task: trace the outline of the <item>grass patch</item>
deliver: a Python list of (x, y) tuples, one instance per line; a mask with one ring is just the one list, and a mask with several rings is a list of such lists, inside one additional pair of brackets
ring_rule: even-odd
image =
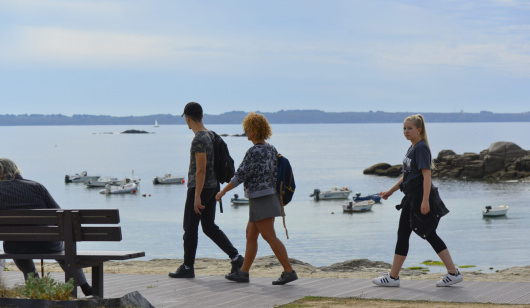
[(430, 271), (429, 268), (420, 266), (414, 266), (410, 267), (404, 269), (411, 270), (420, 270), (424, 272), (428, 272)]
[(419, 301), (390, 300), (380, 299), (368, 299), (356, 297), (345, 298), (319, 297), (309, 296), (285, 305), (276, 306), (274, 307), (287, 308), (312, 308), (335, 307), (339, 308), (346, 307), (370, 307), (393, 308), (450, 308), (458, 307), (465, 308), (503, 308), (505, 307), (512, 308), (513, 305), (504, 304), (476, 303), (453, 303), (441, 302)]
[[(443, 262), (439, 261), (427, 260), (421, 263), (422, 264), (429, 266), (444, 266)], [(470, 268), (477, 267), (474, 265), (460, 265), (462, 266), (458, 266), (458, 268)], [(491, 267), (490, 269), (492, 269)]]
[(439, 261), (427, 260), (423, 262), (420, 264), (424, 264), (428, 266), (444, 266), (443, 262)]

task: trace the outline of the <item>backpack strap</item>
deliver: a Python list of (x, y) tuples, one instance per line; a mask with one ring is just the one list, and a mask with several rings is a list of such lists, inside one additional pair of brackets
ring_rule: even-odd
[[(220, 209), (220, 213), (224, 213), (223, 212), (222, 200), (219, 201)], [(220, 184), (221, 183), (217, 182), (217, 192), (221, 191), (220, 190)]]
[[(283, 196), (281, 192), (278, 192), (280, 197), (280, 202), (282, 213), (283, 224), (286, 234), (287, 239), (289, 239), (288, 232), (287, 227), (286, 229), (285, 214), (284, 207)], [(283, 157), (282, 156), (279, 152), (277, 155), (277, 158)], [(281, 187), (283, 183), (281, 183), (280, 186)], [(278, 172), (280, 172), (279, 170)]]
[(289, 239), (288, 232), (287, 228), (286, 227), (285, 216), (284, 207), (283, 205), (281, 206), (282, 210), (282, 214), (283, 224), (286, 234), (287, 239)]

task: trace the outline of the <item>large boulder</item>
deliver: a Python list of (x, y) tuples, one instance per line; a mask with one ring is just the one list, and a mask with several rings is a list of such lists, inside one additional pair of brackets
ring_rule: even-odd
[(395, 165), (393, 166), (387, 163), (380, 163), (372, 166), (363, 170), (363, 174), (373, 174), (381, 176), (385, 176), (396, 177), (401, 175), (402, 171), (402, 165)]
[(395, 177), (397, 177), (403, 174), (402, 173), (403, 166), (401, 164), (399, 165), (395, 165), (387, 169), (385, 173), (386, 176)]
[(456, 154), (454, 151), (450, 150), (443, 150), (441, 151), (440, 151), (436, 159), (438, 161), (445, 161), (454, 157)]
[(379, 170), (385, 170), (391, 167), (391, 165), (387, 163), (380, 163), (376, 164), (363, 170), (363, 174), (374, 174)]
[(512, 162), (516, 159), (525, 156), (527, 152), (516, 144), (511, 142), (500, 141), (491, 144), (488, 149), (488, 155), (493, 156), (504, 158), (505, 163)]
[(491, 155), (487, 154), (484, 158), (484, 172), (485, 174), (489, 174), (505, 169), (505, 162), (504, 158), (499, 156)]
[(517, 159), (515, 162), (515, 170), (520, 171), (530, 172), (530, 155), (528, 155)]
[(466, 164), (464, 168), (460, 174), (463, 177), (468, 178), (479, 179), (483, 177), (484, 175), (484, 162), (480, 160), (473, 160)]

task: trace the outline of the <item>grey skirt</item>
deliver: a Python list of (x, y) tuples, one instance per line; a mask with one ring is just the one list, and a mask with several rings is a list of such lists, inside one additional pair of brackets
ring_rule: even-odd
[(249, 199), (249, 222), (256, 222), (268, 218), (282, 216), (282, 211), (279, 196), (278, 194), (272, 194), (261, 197)]

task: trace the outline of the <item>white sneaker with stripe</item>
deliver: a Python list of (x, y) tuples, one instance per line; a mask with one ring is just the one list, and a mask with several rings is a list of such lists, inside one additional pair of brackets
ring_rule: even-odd
[(463, 277), (457, 268), (457, 273), (456, 275), (448, 274), (450, 273), (445, 274), (442, 280), (438, 281), (436, 284), (437, 287), (447, 287), (460, 282), (463, 281)]
[(379, 277), (372, 280), (373, 283), (379, 286), (392, 287), (399, 287), (400, 283), (399, 277), (395, 279), (391, 277), (389, 273)]

